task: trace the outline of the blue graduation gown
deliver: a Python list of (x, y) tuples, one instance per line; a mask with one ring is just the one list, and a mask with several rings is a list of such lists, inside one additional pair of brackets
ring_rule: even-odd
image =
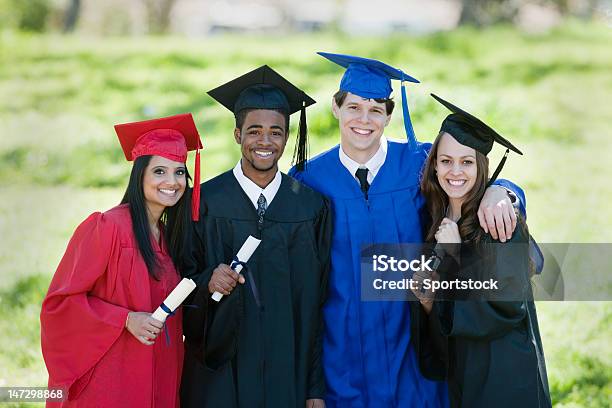
[(417, 152), (411, 152), (406, 144), (389, 141), (386, 160), (371, 184), (366, 201), (358, 183), (339, 160), (339, 145), (308, 162), (304, 172), (289, 171), (291, 175), (329, 198), (332, 204), (334, 229), (332, 245), (332, 257), (328, 296), (324, 309), (325, 333), (323, 341), (323, 362), (327, 388), (326, 404), (329, 408), (426, 407), (448, 406), (446, 383), (426, 380), (420, 372), (410, 334), (410, 302), (362, 302), (360, 294), (360, 250), (362, 244), (379, 243), (422, 243), (422, 214), (424, 202), (419, 189), (419, 175), (431, 144), (420, 144)]

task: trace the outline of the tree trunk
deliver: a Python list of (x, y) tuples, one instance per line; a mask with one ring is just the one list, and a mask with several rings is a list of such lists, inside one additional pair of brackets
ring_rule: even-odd
[(477, 27), (482, 27), (501, 22), (508, 22), (513, 20), (517, 14), (520, 6), (521, 0), (462, 0), (463, 5), (459, 22), (460, 25), (473, 25)]
[(147, 14), (148, 30), (150, 34), (163, 34), (167, 32), (170, 26), (171, 20), (171, 12), (177, 0), (144, 0)]
[(479, 7), (479, 0), (463, 0), (462, 2), (463, 4), (459, 21), (459, 25), (470, 25), (481, 26), (481, 18), (478, 11)]
[(75, 29), (80, 13), (81, 0), (71, 0), (66, 11), (65, 16), (63, 28), (63, 32), (66, 33), (72, 32)]

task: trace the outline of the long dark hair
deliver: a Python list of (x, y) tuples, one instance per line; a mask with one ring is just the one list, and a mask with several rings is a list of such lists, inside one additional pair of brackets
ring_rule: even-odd
[[(440, 132), (433, 144), (426, 162), (421, 181), (421, 190), (426, 200), (426, 207), (430, 216), (431, 224), (427, 226), (425, 238), (426, 242), (433, 242), (438, 227), (445, 216), (449, 203), (448, 196), (439, 184), (435, 168), (440, 140), (446, 132)], [(457, 222), (460, 235), (463, 242), (479, 242), (484, 235), (484, 231), (480, 228), (477, 211), (485, 192), (488, 179), (488, 160), (486, 156), (476, 150), (476, 159), (477, 173), (474, 186), (468, 193), (461, 209), (461, 217)]]
[[(132, 227), (139, 251), (147, 267), (149, 275), (158, 280), (156, 273), (158, 266), (157, 259), (151, 243), (151, 235), (143, 186), (144, 173), (149, 164), (152, 156), (146, 155), (137, 158), (134, 162), (127, 187), (120, 204), (128, 204), (132, 222)], [(187, 185), (184, 194), (173, 207), (167, 207), (162, 214), (161, 221), (165, 226), (164, 234), (170, 255), (175, 265), (178, 265), (182, 249), (184, 233), (190, 220), (190, 202), (191, 192), (188, 185), (190, 177), (186, 171)]]

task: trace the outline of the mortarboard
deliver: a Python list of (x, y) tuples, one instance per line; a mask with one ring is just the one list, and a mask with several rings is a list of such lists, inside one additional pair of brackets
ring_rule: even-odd
[(264, 65), (207, 92), (209, 95), (236, 115), (244, 109), (255, 109), (278, 110), (285, 112), (289, 115), (301, 111), (299, 126), (298, 140), (294, 154), (294, 160), (299, 170), (303, 170), (307, 157), (307, 128), (305, 108), (317, 102), (268, 66)]
[(504, 165), (510, 150), (522, 155), (521, 151), (500, 135), (496, 131), (476, 117), (449, 102), (442, 99), (434, 94), (431, 94), (432, 97), (447, 108), (453, 113), (448, 115), (442, 123), (440, 132), (445, 132), (450, 134), (460, 143), (473, 148), (486, 156), (491, 151), (494, 141), (506, 147), (506, 151), (501, 161), (488, 182), (488, 186), (495, 180), (501, 171)]
[(199, 218), (200, 186), (200, 150), (202, 146), (199, 135), (191, 114), (187, 113), (161, 118), (143, 121), (120, 124), (114, 126), (127, 161), (132, 161), (142, 156), (149, 155), (155, 155), (179, 162), (186, 162), (188, 151), (196, 151), (193, 192), (192, 197), (192, 219), (197, 222)]
[(420, 83), (418, 80), (406, 74), (401, 70), (393, 67), (380, 61), (356, 56), (318, 52), (318, 54), (341, 66), (347, 68), (340, 82), (340, 91), (350, 92), (363, 98), (372, 99), (388, 99), (392, 93), (391, 80), (400, 80), (401, 84), (402, 106), (405, 131), (410, 145), (412, 149), (416, 149), (416, 137), (412, 126), (408, 108), (406, 92), (404, 82)]

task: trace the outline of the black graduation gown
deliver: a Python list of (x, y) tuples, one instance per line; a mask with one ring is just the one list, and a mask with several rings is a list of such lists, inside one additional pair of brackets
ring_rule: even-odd
[[(201, 220), (194, 224), (182, 267), (184, 275), (195, 278), (198, 287), (189, 301), (198, 308), (184, 308), (185, 359), (181, 389), (181, 406), (186, 407), (304, 407), (307, 398), (324, 398), (325, 386), (321, 363), (321, 338), (323, 329), (321, 311), (327, 284), (332, 230), (329, 205), (323, 196), (283, 173), (280, 188), (265, 212), (263, 224), (259, 225), (256, 210), (230, 170), (229, 171), (201, 185)], [(207, 287), (213, 270), (220, 263), (229, 264), (249, 235), (263, 240), (247, 264), (246, 283), (238, 286), (218, 303), (213, 301)]]
[[(421, 371), (427, 378), (448, 381), (451, 407), (474, 408), (483, 407), (550, 407), (551, 403), (548, 386), (545, 363), (535, 307), (532, 297), (529, 278), (528, 233), (519, 225), (510, 241), (505, 244), (492, 244), (493, 240), (488, 235), (483, 244), (475, 245), (461, 245), (461, 267), (449, 256), (445, 257), (439, 268), (443, 279), (453, 280), (457, 277), (483, 280), (487, 278), (497, 279), (501, 290), (495, 299), (475, 300), (484, 293), (457, 294), (446, 291), (442, 295), (445, 300), (436, 301), (428, 317), (421, 308), (414, 308), (412, 331)], [(509, 299), (526, 299), (521, 301)]]

